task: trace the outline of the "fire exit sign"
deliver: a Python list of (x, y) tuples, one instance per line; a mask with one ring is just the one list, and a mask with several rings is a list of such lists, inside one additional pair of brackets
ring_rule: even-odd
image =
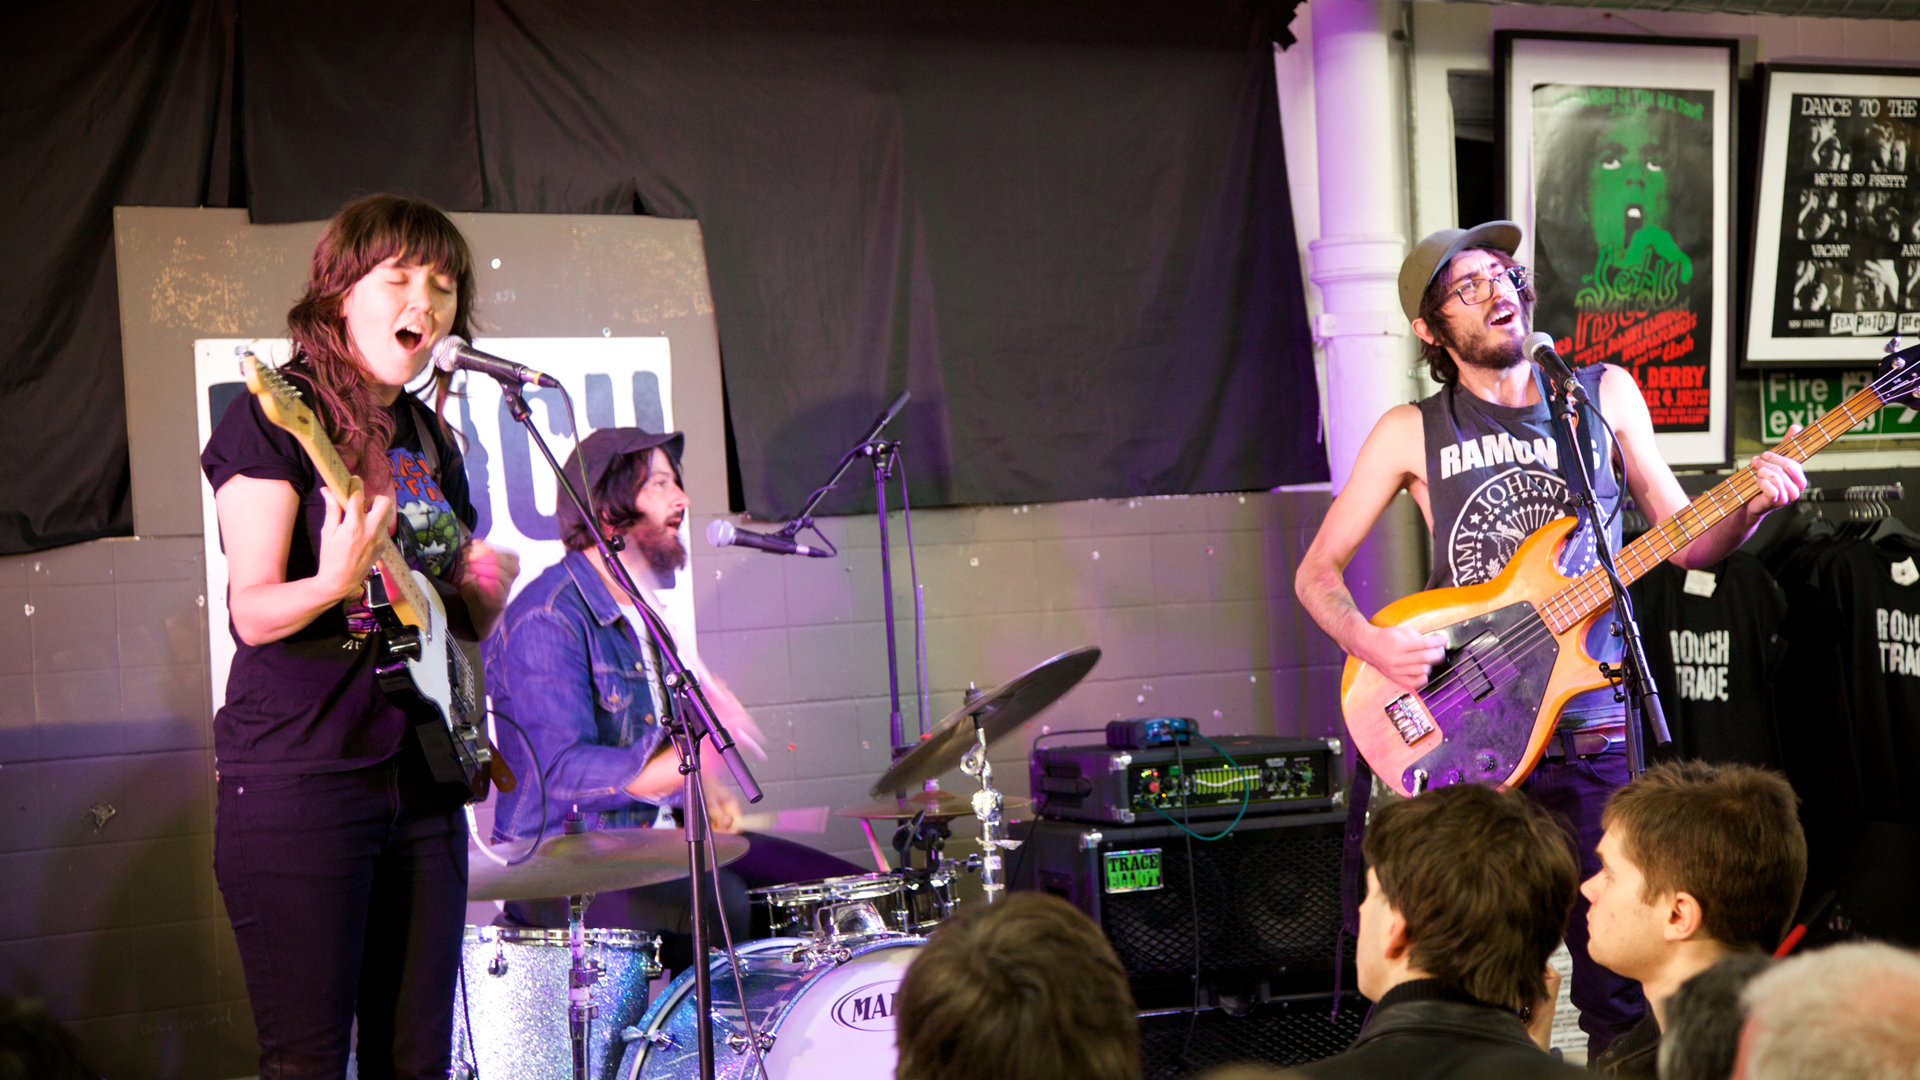
[[(1793, 425), (1809, 426), (1848, 397), (1872, 383), (1872, 371), (1858, 371), (1832, 374), (1764, 373), (1760, 380), (1763, 441), (1771, 444), (1781, 441)], [(1904, 405), (1894, 405), (1876, 411), (1839, 439), (1920, 438), (1920, 411)]]

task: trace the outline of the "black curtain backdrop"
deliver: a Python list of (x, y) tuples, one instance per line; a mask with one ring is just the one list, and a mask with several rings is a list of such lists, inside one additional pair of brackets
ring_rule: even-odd
[[(15, 191), (0, 294), (0, 390), (10, 421), (0, 443), (22, 467), (0, 501), (0, 552), (31, 550), (128, 530), (127, 467), (110, 215), (112, 205), (248, 205), (259, 224), (324, 218), (349, 198), (380, 189), (422, 196), (457, 211), (648, 214), (701, 220), (713, 283), (740, 507), (769, 519), (794, 511), (893, 393), (915, 393), (893, 434), (904, 439), (915, 502), (935, 506), (1259, 489), (1327, 478), (1270, 62), (1293, 3), (930, 2), (706, 0), (697, 6), (627, 0), (433, 0), (399, 10), (360, 0), (307, 9), (253, 0), (45, 6), (14, 36), (0, 118), (0, 190)], [(871, 509), (870, 484), (850, 481), (825, 512)]]
[(226, 205), (231, 129), (221, 108), (229, 97), (231, 15), (220, 3), (105, 0), (97, 3), (45, 3), (13, 10), (0, 37), (0, 309), (0, 472), (0, 555), (44, 549), (133, 531), (112, 215), (114, 205)]

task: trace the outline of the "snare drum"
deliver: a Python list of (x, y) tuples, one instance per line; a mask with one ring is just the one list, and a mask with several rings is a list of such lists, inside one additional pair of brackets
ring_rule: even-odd
[[(772, 939), (743, 943), (736, 950), (749, 1013), (764, 1050), (765, 1076), (782, 1080), (893, 1080), (897, 1059), (894, 1020), (899, 985), (924, 938), (887, 936), (850, 946), (841, 961), (812, 959), (803, 955), (811, 941), (797, 938)], [(699, 1069), (693, 970), (678, 976), (633, 1032), (617, 1075), (620, 1080), (697, 1080)], [(733, 978), (725, 955), (716, 955), (710, 965), (716, 1080), (762, 1080), (748, 1048)]]
[[(453, 1055), (456, 1075), (471, 1075), (476, 1065), (479, 1076), (523, 1080), (571, 1080), (573, 1073), (568, 1011), (571, 956), (568, 930), (468, 925), (464, 930), (462, 976), (456, 988)], [(661, 973), (656, 942), (647, 935), (624, 929), (587, 929), (584, 936), (589, 959), (601, 965), (602, 973), (592, 992), (598, 1014), (591, 1026), (589, 1057), (595, 1078), (612, 1077), (624, 1048), (618, 1034), (645, 1014), (649, 981)]]
[(952, 864), (942, 864), (923, 882), (909, 879), (898, 872), (848, 876), (755, 889), (748, 893), (753, 906), (762, 910), (772, 936), (808, 936), (815, 931), (815, 913), (832, 904), (862, 900), (875, 906), (891, 930), (908, 935), (925, 934), (950, 915), (955, 905)]

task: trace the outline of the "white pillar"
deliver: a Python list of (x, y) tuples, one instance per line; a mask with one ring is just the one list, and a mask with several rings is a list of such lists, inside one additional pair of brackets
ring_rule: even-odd
[[(1407, 111), (1402, 53), (1391, 37), (1400, 25), (1402, 5), (1388, 0), (1312, 0), (1312, 32), (1320, 236), (1310, 244), (1313, 280), (1323, 299), (1315, 335), (1324, 343), (1327, 398), (1326, 431), (1332, 490), (1342, 491), (1365, 439), (1386, 410), (1412, 398), (1413, 337), (1398, 301), (1397, 275), (1408, 246)], [(1348, 566), (1345, 581), (1363, 610), (1369, 612), (1419, 588), (1425, 560), (1423, 523), (1410, 498), (1401, 497), (1388, 509)]]
[(1333, 491), (1343, 489), (1361, 444), (1382, 413), (1409, 400), (1410, 332), (1397, 299), (1397, 273), (1407, 248), (1407, 183), (1402, 75), (1390, 35), (1399, 25), (1399, 4), (1369, 0), (1314, 0), (1312, 30), (1321, 237), (1312, 242), (1312, 280), (1321, 292), (1322, 310), (1316, 335), (1325, 342), (1327, 390), (1327, 443)]

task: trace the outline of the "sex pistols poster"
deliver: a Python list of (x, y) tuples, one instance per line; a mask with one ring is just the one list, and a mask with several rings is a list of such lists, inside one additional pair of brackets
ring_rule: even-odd
[(1920, 79), (1910, 75), (1802, 70), (1782, 65), (1769, 72), (1760, 166), (1754, 277), (1754, 309), (1749, 320), (1747, 361), (1847, 361), (1866, 366), (1878, 357), (1881, 342), (1860, 340), (1920, 334), (1920, 177)]
[(1556, 335), (1556, 350), (1574, 366), (1613, 363), (1633, 374), (1649, 407), (1656, 432), (1697, 432), (1709, 429), (1714, 325), (1708, 310), (1716, 271), (1713, 240), (1713, 91), (1549, 83), (1531, 87), (1534, 157), (1536, 326)]
[(1517, 257), (1532, 268), (1537, 298), (1533, 327), (1554, 337), (1559, 354), (1577, 367), (1607, 362), (1634, 378), (1649, 409), (1660, 454), (1676, 466), (1726, 463), (1731, 454), (1730, 356), (1733, 176), (1738, 43), (1730, 39), (1655, 38), (1502, 30), (1495, 35), (1497, 126), (1507, 213), (1524, 231)]

